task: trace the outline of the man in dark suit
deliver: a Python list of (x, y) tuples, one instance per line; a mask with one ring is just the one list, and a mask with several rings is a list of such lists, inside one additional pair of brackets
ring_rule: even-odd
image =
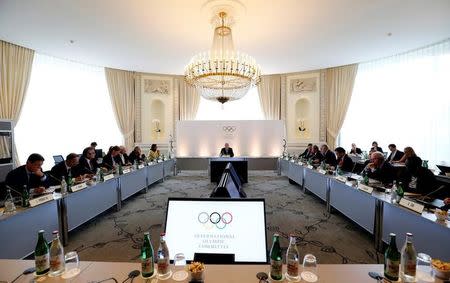
[(20, 166), (13, 170), (8, 173), (5, 180), (5, 184), (10, 187), (14, 190), (22, 193), (24, 187), (28, 189), (34, 188), (35, 193), (42, 193), (47, 180), (47, 176), (42, 172), (42, 166), (44, 159), (40, 154), (34, 153), (29, 156), (25, 165)]
[(112, 146), (106, 155), (104, 156), (102, 165), (101, 166), (106, 168), (109, 170), (111, 170), (115, 168), (115, 166), (119, 164), (117, 160), (117, 156), (119, 155), (120, 151), (120, 150), (119, 146)]
[(324, 157), (320, 151), (317, 145), (313, 145), (312, 150), (312, 156), (309, 158), (311, 159), (313, 163), (319, 163), (323, 161), (324, 159)]
[(305, 150), (299, 157), (302, 157), (308, 159), (313, 156), (312, 149), (313, 146), (310, 142)]
[(354, 163), (350, 157), (346, 154), (345, 149), (341, 147), (337, 147), (335, 150), (335, 151), (337, 158), (337, 166), (343, 171), (348, 172), (352, 172), (354, 167)]
[(370, 153), (376, 152), (377, 151), (383, 153), (383, 151), (381, 147), (379, 147), (377, 142), (375, 141), (372, 142), (372, 147), (369, 152)]
[(59, 182), (55, 181), (57, 180), (52, 180), (51, 183), (55, 184), (55, 185), (62, 181), (63, 177), (66, 181), (68, 178), (69, 174), (74, 178), (79, 176), (74, 176), (78, 173), (75, 169), (79, 162), (79, 158), (77, 154), (75, 153), (69, 153), (71, 154), (67, 155), (66, 160), (59, 163), (52, 167), (50, 173), (52, 177), (59, 180)]
[(115, 160), (115, 161), (119, 163), (123, 166), (127, 165), (131, 165), (131, 163), (129, 161), (129, 157), (126, 152), (126, 148), (124, 146), (120, 146), (120, 151)]
[(96, 153), (94, 148), (92, 147), (88, 147), (83, 150), (82, 156), (79, 158), (79, 162), (78, 165), (74, 168), (75, 174), (75, 176), (83, 175), (88, 174), (86, 175), (91, 175), (96, 174), (97, 168), (99, 167), (96, 158)]
[(395, 178), (395, 169), (390, 163), (386, 162), (383, 153), (379, 152), (373, 152), (371, 155), (371, 162), (365, 167), (364, 171), (367, 172), (368, 177), (379, 181), (385, 184), (392, 184)]
[(233, 149), (231, 147), (230, 148), (228, 143), (225, 143), (224, 148), (221, 149), (220, 153), (220, 157), (225, 156), (234, 157)]
[(333, 152), (329, 150), (329, 147), (325, 144), (324, 143), (321, 147), (321, 152), (324, 157), (324, 161), (326, 165), (327, 164), (331, 166), (335, 166), (337, 165), (337, 161), (336, 156)]
[(350, 151), (350, 154), (354, 154), (354, 155), (358, 154), (362, 154), (362, 153), (361, 149), (357, 147), (355, 143), (352, 143), (352, 147)]
[(388, 162), (396, 161), (400, 160), (403, 156), (404, 154), (403, 152), (396, 149), (396, 145), (394, 144), (389, 144), (388, 149), (389, 147), (390, 153), (387, 159)]

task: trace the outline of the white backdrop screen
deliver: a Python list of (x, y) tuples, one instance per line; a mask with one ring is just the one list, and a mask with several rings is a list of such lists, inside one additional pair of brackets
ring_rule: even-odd
[(227, 200), (191, 199), (175, 200), (169, 199), (166, 218), (166, 240), (169, 249), (170, 259), (173, 260), (174, 255), (178, 253), (184, 253), (186, 260), (193, 260), (194, 253), (229, 254), (235, 254), (235, 262), (266, 262), (266, 241), (264, 200)]
[(284, 121), (278, 120), (272, 120), (252, 121), (178, 121), (176, 126), (177, 128), (176, 149), (178, 157), (207, 157), (218, 156), (221, 149), (227, 141), (233, 149), (235, 156), (256, 157), (277, 157), (281, 155), (282, 151), (282, 140), (285, 136)]

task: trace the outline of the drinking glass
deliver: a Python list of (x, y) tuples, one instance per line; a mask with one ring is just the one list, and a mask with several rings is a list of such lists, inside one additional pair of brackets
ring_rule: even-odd
[(65, 266), (66, 270), (65, 271), (61, 277), (64, 279), (67, 279), (72, 278), (79, 274), (81, 270), (80, 271), (79, 264), (79, 258), (77, 252), (73, 251), (69, 252), (65, 255)]
[(418, 279), (425, 282), (434, 282), (434, 278), (432, 274), (431, 262), (431, 258), (428, 254), (422, 253), (418, 253), (417, 256), (417, 279)]
[(186, 270), (185, 271), (186, 262), (185, 255), (182, 253), (176, 253), (174, 257), (174, 272), (172, 278), (176, 281), (184, 281), (188, 276), (188, 274)]
[(317, 270), (317, 261), (315, 256), (311, 254), (307, 254), (304, 256), (303, 263), (303, 270), (301, 274), (301, 277), (304, 281), (309, 282), (316, 282), (318, 281)]

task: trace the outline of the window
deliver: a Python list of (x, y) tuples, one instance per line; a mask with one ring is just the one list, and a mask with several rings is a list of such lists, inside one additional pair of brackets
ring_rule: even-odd
[(222, 106), (222, 104), (216, 101), (208, 100), (202, 97), (201, 97), (199, 106), (198, 111), (196, 116), (196, 120), (263, 120), (264, 116), (261, 107), (257, 87), (252, 87), (249, 91), (244, 97), (238, 100), (227, 102)]
[(352, 97), (340, 137), (341, 145), (348, 149), (353, 141), (364, 150), (369, 150), (373, 140), (377, 141), (384, 151), (388, 151), (387, 145), (394, 142), (400, 150), (407, 146), (411, 146), (422, 159), (428, 160), (432, 163), (448, 162), (450, 157), (450, 86), (449, 82), (450, 66), (450, 39), (441, 43), (403, 54), (359, 65)]
[(122, 143), (122, 138), (113, 113), (104, 72), (104, 68), (84, 65), (35, 53), (30, 82), (20, 118), (15, 130), (16, 144), (20, 163), (25, 163), (28, 155), (34, 152), (41, 153), (45, 157), (44, 170), (50, 169), (54, 164), (52, 156), (61, 154), (65, 157), (70, 152), (79, 153), (93, 141), (98, 142), (98, 147), (106, 151), (110, 145)]

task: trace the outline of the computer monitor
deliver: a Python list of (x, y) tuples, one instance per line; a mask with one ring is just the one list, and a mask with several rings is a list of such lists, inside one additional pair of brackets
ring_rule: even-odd
[(440, 171), (442, 175), (448, 175), (446, 174), (450, 173), (450, 168), (449, 166), (441, 165), (436, 165)]
[(192, 261), (195, 253), (218, 254), (235, 254), (235, 263), (267, 263), (266, 238), (265, 204), (264, 199), (199, 199), (169, 198), (167, 206), (165, 229), (170, 258), (172, 261), (176, 253), (184, 253), (187, 261)]

